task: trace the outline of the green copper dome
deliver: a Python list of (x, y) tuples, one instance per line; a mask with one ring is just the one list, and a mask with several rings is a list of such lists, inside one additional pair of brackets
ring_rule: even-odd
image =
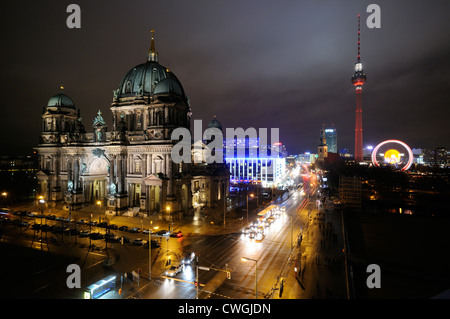
[(62, 93), (60, 93), (55, 95), (50, 98), (47, 104), (47, 107), (63, 107), (75, 109), (75, 105), (72, 99), (66, 95)]
[(139, 65), (131, 69), (121, 81), (118, 90), (118, 97), (130, 97), (140, 95), (167, 94), (174, 94), (182, 97), (186, 97), (184, 91), (180, 82), (174, 74), (165, 67), (160, 65), (157, 61), (148, 61), (147, 62)]

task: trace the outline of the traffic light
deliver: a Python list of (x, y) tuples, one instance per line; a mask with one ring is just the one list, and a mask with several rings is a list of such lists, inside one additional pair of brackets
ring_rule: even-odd
[(231, 274), (228, 270), (227, 273), (227, 279), (231, 279)]

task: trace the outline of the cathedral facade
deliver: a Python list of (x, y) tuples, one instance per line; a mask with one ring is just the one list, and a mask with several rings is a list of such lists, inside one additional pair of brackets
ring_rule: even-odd
[[(81, 120), (80, 113), (72, 99), (62, 92), (50, 98), (42, 113), (42, 127), (39, 144), (35, 149), (38, 155), (40, 170), (37, 175), (40, 187), (37, 193), (53, 206), (61, 204), (66, 208), (76, 209), (91, 204), (100, 204), (109, 214), (146, 214), (159, 213), (166, 216), (170, 213), (184, 215), (193, 213), (193, 207), (200, 205), (212, 206), (219, 205), (228, 194), (229, 186), (229, 174), (225, 168), (216, 163), (209, 169), (207, 164), (174, 163), (171, 158), (171, 150), (176, 142), (171, 140), (171, 133), (176, 128), (182, 127), (190, 130), (191, 111), (189, 101), (178, 78), (167, 68), (159, 64), (152, 35), (151, 46), (146, 61), (132, 68), (121, 81), (118, 88), (113, 91), (113, 99), (110, 109), (112, 113), (112, 129), (109, 131), (100, 111), (94, 120), (92, 126), (92, 132), (87, 132)], [(198, 182), (204, 176), (209, 176), (209, 197), (200, 202)]]

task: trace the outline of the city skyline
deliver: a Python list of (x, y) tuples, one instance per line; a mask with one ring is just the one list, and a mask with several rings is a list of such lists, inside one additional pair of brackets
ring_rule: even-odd
[[(7, 93), (2, 100), (5, 120), (2, 126), (2, 141), (3, 155), (28, 155), (38, 143), (42, 109), (63, 83), (65, 93), (73, 99), (89, 132), (97, 111), (103, 112), (109, 131), (112, 127), (110, 108), (113, 94), (130, 65), (144, 62), (150, 45), (150, 30), (155, 29), (155, 43), (162, 65), (170, 68), (179, 77), (190, 100), (193, 120), (201, 119), (207, 124), (215, 115), (224, 127), (280, 127), (280, 138), (290, 154), (317, 150), (317, 130), (324, 123), (334, 123), (339, 132), (339, 147), (353, 150), (354, 128), (354, 92), (350, 80), (356, 52), (356, 16), (361, 13), (363, 44), (361, 50), (369, 77), (364, 94), (364, 147), (392, 138), (402, 140), (414, 148), (448, 147), (449, 133), (445, 123), (449, 115), (446, 88), (449, 84), (445, 74), (450, 69), (445, 10), (447, 2), (431, 5), (422, 0), (402, 4), (379, 1), (381, 9), (381, 29), (369, 29), (365, 24), (368, 1), (332, 2), (317, 4), (301, 2), (280, 5), (272, 1), (247, 2), (234, 6), (220, 2), (177, 3), (173, 5), (111, 2), (107, 8), (80, 0), (82, 29), (68, 29), (65, 22), (68, 15), (65, 4), (53, 4), (43, 7), (29, 1), (20, 21), (11, 20), (12, 14), (4, 15), (6, 48), (2, 53), (3, 71), (2, 86)], [(12, 4), (9, 12), (19, 12), (22, 6)]]

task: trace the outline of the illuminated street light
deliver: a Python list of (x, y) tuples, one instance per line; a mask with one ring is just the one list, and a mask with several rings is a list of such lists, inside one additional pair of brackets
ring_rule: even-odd
[(246, 257), (241, 257), (241, 261), (245, 262), (247, 261), (251, 261), (255, 262), (255, 299), (259, 298), (258, 297), (257, 282), (257, 260)]

